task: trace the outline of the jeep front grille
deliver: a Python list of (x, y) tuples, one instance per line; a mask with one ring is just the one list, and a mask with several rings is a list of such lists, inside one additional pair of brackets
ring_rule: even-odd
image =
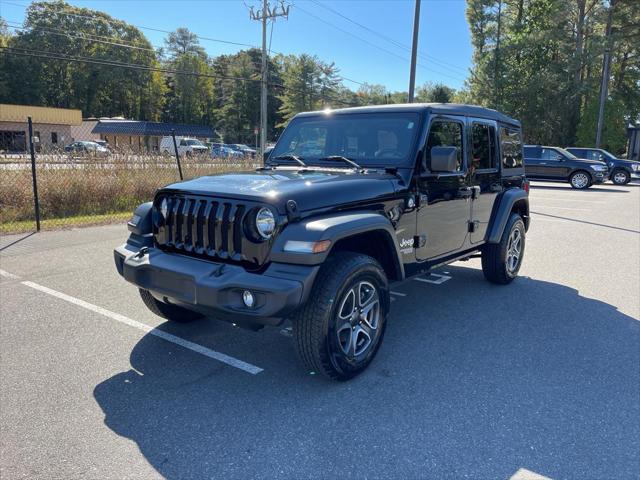
[[(220, 199), (183, 195), (171, 194), (158, 197), (154, 203), (155, 216), (154, 229), (155, 239), (158, 246), (165, 249), (226, 260), (239, 261), (246, 260), (242, 250), (244, 241), (243, 234), (243, 220), (248, 207), (244, 204), (231, 199)], [(164, 199), (167, 200), (166, 211), (162, 212), (161, 206)]]

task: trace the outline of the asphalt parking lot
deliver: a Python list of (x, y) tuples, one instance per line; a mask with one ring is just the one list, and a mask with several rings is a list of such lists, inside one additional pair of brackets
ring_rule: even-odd
[(435, 274), (395, 285), (390, 321), (383, 346), (369, 370), (349, 383), (331, 383), (299, 367), (287, 328), (249, 332), (212, 319), (185, 325), (169, 325), (146, 310), (135, 289), (116, 274), (111, 249), (126, 238), (125, 226), (111, 226), (1, 238), (0, 247), (0, 409), (1, 429), (0, 478), (17, 478), (338, 478), (461, 478), (482, 479), (535, 478), (623, 479), (640, 477), (640, 184), (596, 186), (586, 191), (573, 191), (568, 185), (535, 182), (531, 191), (532, 220), (521, 277), (507, 287), (485, 283), (478, 259), (442, 267)]

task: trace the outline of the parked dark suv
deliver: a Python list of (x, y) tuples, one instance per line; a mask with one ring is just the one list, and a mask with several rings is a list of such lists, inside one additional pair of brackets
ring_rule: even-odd
[(593, 160), (604, 162), (607, 164), (609, 171), (609, 177), (612, 182), (617, 185), (624, 185), (630, 182), (631, 178), (640, 179), (640, 162), (631, 160), (619, 159), (609, 152), (603, 149), (575, 147), (568, 147), (566, 150), (578, 157)]
[(250, 328), (279, 325), (286, 319), (292, 319), (294, 343), (299, 357), (308, 369), (342, 381), (362, 372), (375, 356), (384, 336), (390, 304), (390, 284), (456, 260), (480, 257), (485, 278), (493, 283), (508, 284), (516, 277), (522, 263), (529, 220), (528, 185), (524, 175), (520, 123), (496, 111), (472, 106), (445, 104), (410, 104), (368, 107), (298, 114), (289, 122), (263, 168), (250, 172), (207, 176), (170, 185), (158, 191), (153, 201), (139, 206), (129, 224), (130, 238), (114, 252), (118, 273), (139, 288), (143, 300), (152, 312), (178, 323), (210, 315)]
[(604, 162), (582, 159), (559, 147), (525, 145), (524, 150), (526, 175), (530, 179), (568, 182), (574, 189), (585, 189), (590, 187), (594, 184), (605, 182), (608, 178), (608, 168)]

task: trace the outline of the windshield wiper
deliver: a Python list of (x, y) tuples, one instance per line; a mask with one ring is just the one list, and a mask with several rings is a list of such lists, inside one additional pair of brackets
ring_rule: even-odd
[(363, 170), (363, 168), (358, 164), (354, 161), (344, 156), (338, 155), (334, 155), (325, 157), (319, 159), (319, 161), (327, 160), (332, 161), (343, 161), (343, 162), (347, 163), (353, 167), (358, 170)]
[[(302, 158), (296, 155), (286, 154), (287, 155), (282, 155), (274, 157), (274, 160), (292, 160), (296, 162), (300, 165), (304, 167), (308, 167), (307, 166), (302, 159)], [(272, 165), (273, 163), (270, 158), (268, 164)], [(277, 162), (274, 164), (277, 165)]]

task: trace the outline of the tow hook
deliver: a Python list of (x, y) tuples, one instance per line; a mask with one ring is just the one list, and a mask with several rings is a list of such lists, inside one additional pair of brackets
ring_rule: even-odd
[(143, 257), (148, 253), (149, 249), (148, 247), (142, 247), (134, 256), (133, 258), (138, 259), (142, 258)]

